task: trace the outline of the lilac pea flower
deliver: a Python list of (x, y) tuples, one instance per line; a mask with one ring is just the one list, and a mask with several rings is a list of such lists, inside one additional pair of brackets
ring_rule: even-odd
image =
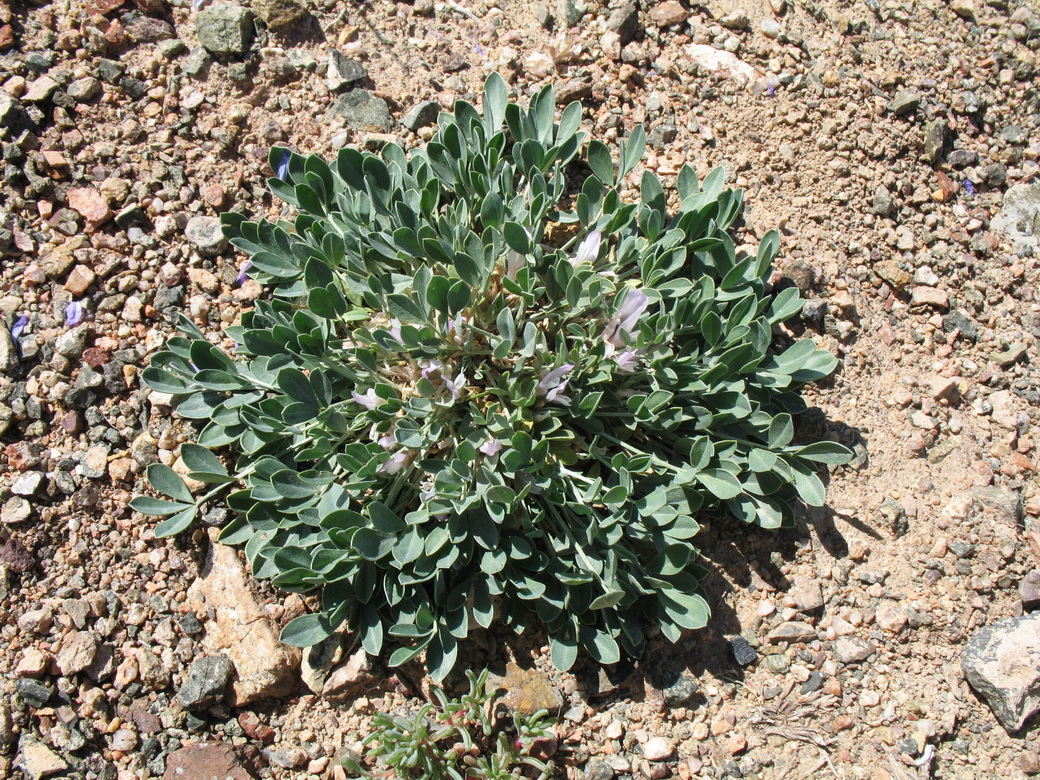
[(435, 359), (429, 360), (420, 360), (419, 363), (421, 377), (429, 379), (432, 374), (439, 372), (443, 365), (442, 361)]
[(360, 394), (356, 391), (352, 391), (352, 397), (355, 402), (369, 410), (374, 410), (382, 403), (382, 399), (376, 394), (374, 389), (368, 389), (365, 394)]
[(645, 293), (639, 288), (632, 288), (625, 297), (624, 301), (618, 312), (608, 325), (605, 337), (606, 341), (616, 348), (624, 346), (623, 337), (631, 337), (633, 331), (637, 327), (638, 321), (649, 305), (649, 300)]
[(12, 340), (17, 340), (22, 334), (28, 325), (29, 321), (27, 315), (20, 315), (10, 329), (10, 333)]
[(507, 256), (506, 277), (512, 281), (516, 281), (516, 276), (518, 272), (526, 263), (525, 257), (514, 250), (510, 250)]
[(289, 169), (289, 164), (291, 157), (291, 152), (288, 150), (284, 150), (278, 162), (276, 169), (276, 174), (277, 178), (283, 181), (288, 181)]
[(563, 394), (567, 387), (569, 380), (566, 376), (574, 370), (574, 364), (565, 364), (542, 375), (537, 387), (537, 395), (549, 403), (555, 403), (565, 406), (570, 406), (570, 398)]
[(448, 331), (456, 344), (461, 346), (463, 342), (462, 334), (461, 333), (462, 325), (466, 323), (466, 317), (460, 314), (450, 323)]
[(576, 268), (583, 263), (593, 263), (598, 259), (602, 238), (602, 234), (598, 231), (593, 231), (585, 238), (579, 246), (575, 255), (571, 260), (572, 266)]
[(248, 273), (252, 266), (252, 260), (247, 260), (236, 278), (236, 286), (242, 286), (249, 278)]
[(461, 399), (462, 393), (466, 383), (466, 378), (464, 372), (460, 372), (453, 380), (450, 376), (442, 377), (443, 385), (451, 394), (452, 400), (457, 401)]
[(636, 351), (628, 350), (614, 356), (617, 366), (619, 372), (626, 373), (634, 372), (638, 364), (639, 355)]
[(974, 185), (971, 181), (967, 179), (963, 181), (963, 186), (966, 192), (970, 195), (975, 195), (975, 189)]
[(398, 319), (391, 320), (391, 325), (388, 329), (388, 332), (394, 340), (400, 342), (401, 340), (401, 324)]
[(496, 455), (503, 449), (503, 445), (501, 441), (496, 439), (490, 439), (478, 447), (478, 450), (485, 455), (489, 457)]
[(193, 10), (197, 12), (201, 9), (205, 1), (206, 0), (193, 0), (192, 5)]
[(84, 321), (85, 317), (85, 310), (81, 303), (74, 301), (68, 304), (64, 310), (66, 326), (71, 328), (75, 327)]
[(409, 465), (417, 453), (413, 450), (402, 450), (394, 455), (379, 467), (378, 472), (390, 475), (396, 474)]

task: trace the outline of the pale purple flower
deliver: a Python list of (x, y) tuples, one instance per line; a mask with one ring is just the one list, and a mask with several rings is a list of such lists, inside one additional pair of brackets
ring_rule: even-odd
[(401, 325), (400, 321), (396, 319), (392, 319), (390, 328), (388, 330), (389, 334), (394, 340), (400, 342), (401, 340)]
[(27, 326), (29, 321), (27, 315), (20, 315), (12, 326), (10, 332), (12, 340), (17, 340), (22, 334)]
[(252, 266), (252, 261), (248, 259), (243, 266), (236, 279), (236, 286), (241, 286), (249, 279), (248, 273)]
[(567, 387), (569, 380), (568, 376), (574, 369), (574, 364), (565, 364), (543, 374), (537, 386), (537, 396), (549, 403), (555, 403), (569, 407), (571, 398), (563, 394)]
[(277, 178), (283, 181), (288, 181), (289, 165), (291, 154), (290, 150), (284, 150), (280, 158), (276, 168), (276, 174)]
[(501, 441), (496, 439), (489, 439), (477, 448), (479, 451), (488, 457), (492, 457), (497, 454), (503, 449), (503, 445)]
[(604, 336), (605, 340), (616, 348), (624, 346), (624, 339), (631, 337), (638, 324), (638, 320), (649, 305), (649, 300), (645, 293), (639, 288), (631, 288), (625, 297), (621, 307), (608, 324)]
[(64, 314), (67, 327), (75, 327), (84, 321), (85, 317), (85, 310), (81, 303), (73, 301), (66, 306)]
[(199, 11), (204, 4), (205, 0), (192, 0), (192, 7), (195, 12)]
[(463, 339), (461, 333), (461, 326), (467, 322), (466, 317), (460, 314), (449, 324), (448, 334), (452, 336), (455, 343), (461, 346), (463, 343)]
[(369, 410), (374, 410), (384, 401), (376, 394), (374, 389), (368, 389), (365, 394), (360, 394), (356, 391), (352, 391), (352, 397), (355, 402)]
[(970, 195), (975, 195), (975, 189), (974, 185), (971, 181), (967, 179), (963, 181), (963, 186), (966, 192)]
[(571, 260), (572, 266), (576, 268), (583, 263), (594, 263), (598, 258), (601, 246), (602, 236), (599, 231), (592, 231), (582, 242), (579, 246), (575, 255)]
[(435, 359), (429, 360), (419, 360), (420, 374), (423, 378), (429, 379), (432, 374), (439, 372), (443, 365), (442, 361)]
[(375, 441), (384, 449), (391, 451), (397, 447), (398, 443), (395, 436), (395, 431), (396, 425), (392, 422), (388, 432), (383, 433), (378, 430), (378, 424), (373, 424), (370, 430), (370, 438)]
[(457, 376), (453, 379), (449, 376), (442, 376), (443, 385), (451, 394), (453, 400), (457, 401), (461, 399), (462, 393), (466, 383), (466, 378), (464, 373), (460, 371)]
[(510, 250), (507, 256), (506, 277), (512, 281), (516, 281), (516, 276), (519, 270), (526, 265), (526, 258), (522, 255), (514, 250)]
[(629, 373), (634, 372), (638, 364), (639, 354), (635, 351), (627, 350), (613, 356), (617, 364), (618, 371), (624, 373)]
[(393, 456), (379, 467), (378, 472), (390, 475), (396, 474), (409, 465), (416, 456), (416, 451), (412, 450), (401, 450), (393, 455)]

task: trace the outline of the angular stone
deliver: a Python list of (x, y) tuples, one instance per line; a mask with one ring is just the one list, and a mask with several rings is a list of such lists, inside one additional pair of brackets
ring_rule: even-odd
[(170, 753), (166, 760), (166, 766), (163, 780), (255, 780), (255, 775), (244, 766), (236, 750), (231, 744), (223, 742), (204, 742), (189, 745)]
[(374, 665), (365, 650), (361, 648), (353, 654), (347, 662), (330, 673), (320, 691), (325, 698), (341, 699), (351, 699), (359, 697), (367, 689), (376, 685), (378, 681), (373, 673)]
[(56, 660), (58, 668), (63, 676), (69, 676), (79, 673), (92, 665), (97, 657), (100, 645), (99, 639), (89, 631), (80, 631), (69, 634), (64, 640)]
[(633, 3), (626, 3), (612, 12), (606, 20), (605, 28), (618, 34), (622, 46), (634, 40), (641, 30), (638, 18), (638, 7)]
[(941, 158), (947, 140), (948, 126), (946, 119), (935, 119), (925, 125), (924, 134), (924, 153), (926, 160), (931, 164), (937, 164)]
[(1023, 606), (1026, 611), (1032, 611), (1040, 608), (1040, 570), (1035, 569), (1030, 571), (1024, 576), (1019, 585), (1019, 591)]
[(255, 33), (253, 13), (245, 8), (225, 3), (220, 3), (200, 10), (196, 18), (196, 32), (200, 44), (211, 54), (241, 56), (249, 49)]
[(926, 286), (917, 286), (913, 288), (911, 296), (911, 304), (917, 306), (927, 306), (944, 309), (948, 307), (949, 303), (949, 295), (945, 290)]
[(31, 497), (40, 489), (44, 479), (44, 473), (36, 471), (28, 471), (21, 474), (14, 482), (11, 486), (11, 492), (18, 496)]
[(350, 128), (360, 132), (376, 132), (385, 133), (390, 131), (393, 126), (393, 119), (386, 101), (363, 89), (354, 89), (338, 98), (329, 111), (331, 115), (342, 118)]
[(31, 780), (36, 780), (63, 772), (68, 769), (68, 763), (44, 744), (35, 740), (24, 738), (20, 743), (18, 755), (15, 762), (16, 766), (20, 767)]
[(718, 49), (706, 44), (689, 44), (685, 50), (688, 58), (702, 69), (710, 73), (728, 74), (731, 78), (746, 84), (753, 84), (762, 74), (749, 64), (730, 52)]
[(646, 741), (643, 746), (643, 755), (646, 760), (655, 762), (664, 761), (672, 757), (675, 751), (675, 745), (669, 740), (662, 737), (652, 737)]
[(301, 663), (301, 677), (305, 685), (315, 694), (321, 694), (332, 668), (341, 660), (343, 651), (343, 633), (336, 632), (329, 637), (313, 646), (303, 649)]
[(294, 0), (252, 0), (252, 7), (258, 15), (270, 29), (277, 30), (301, 21), (309, 14), (305, 6)]
[(667, 0), (663, 2), (656, 3), (650, 10), (649, 15), (652, 21), (660, 27), (667, 27), (672, 25), (681, 24), (687, 20), (689, 16), (689, 12), (678, 2), (674, 0)]
[(758, 656), (756, 650), (752, 647), (748, 641), (741, 636), (736, 635), (727, 638), (731, 653), (738, 664), (742, 666), (747, 666), (756, 662)]
[(992, 231), (1003, 234), (1010, 239), (1013, 252), (1022, 257), (1031, 256), (1040, 253), (1040, 184), (1034, 182), (1019, 184), (1008, 189), (1004, 196), (1004, 205), (1000, 212), (991, 219), (990, 226)]
[(65, 290), (75, 297), (80, 297), (84, 295), (96, 279), (96, 275), (89, 267), (82, 265), (76, 265), (64, 284)]
[(514, 712), (530, 715), (544, 708), (552, 712), (559, 711), (564, 703), (563, 697), (545, 674), (537, 669), (523, 669), (513, 662), (507, 664), (505, 677), (493, 675), (491, 681), (494, 686), (504, 688), (507, 692), (503, 700), (507, 708)]
[(777, 644), (781, 642), (798, 643), (808, 642), (818, 638), (816, 630), (810, 625), (806, 623), (798, 621), (790, 621), (779, 625), (769, 632), (767, 637), (767, 641), (772, 644)]
[(203, 710), (223, 701), (228, 683), (233, 670), (230, 660), (225, 655), (216, 654), (202, 657), (193, 662), (185, 679), (177, 693), (177, 702), (185, 709), (194, 711)]
[(0, 523), (7, 525), (17, 524), (28, 521), (32, 516), (32, 506), (24, 497), (16, 496), (7, 500), (0, 511)]
[(881, 629), (892, 634), (897, 634), (903, 630), (908, 624), (908, 616), (905, 610), (901, 607), (895, 604), (890, 604), (886, 603), (879, 606), (876, 611), (876, 622)]
[(960, 400), (960, 391), (956, 378), (946, 377), (936, 375), (928, 378), (926, 381), (931, 397), (937, 401), (944, 401), (952, 405), (956, 403)]
[(1021, 495), (1018, 491), (1006, 489), (994, 486), (979, 486), (972, 489), (972, 497), (975, 503), (992, 512), (998, 520), (1008, 525), (1017, 525), (1022, 516), (1022, 502)]
[(417, 104), (407, 111), (401, 119), (401, 124), (411, 131), (416, 132), (423, 127), (431, 125), (436, 121), (441, 109), (440, 105), (437, 101), (429, 100)]
[(101, 192), (93, 187), (81, 187), (68, 190), (67, 199), (68, 206), (80, 214), (91, 228), (99, 226), (108, 220), (113, 213)]
[(845, 664), (859, 663), (866, 660), (876, 652), (876, 647), (869, 641), (855, 636), (843, 636), (834, 641), (834, 653), (837, 660)]
[(967, 681), (982, 697), (1007, 731), (1015, 732), (1022, 728), (1030, 717), (1040, 710), (1040, 612), (1001, 620), (976, 632), (969, 640), (962, 655), (962, 667)]
[(884, 260), (878, 262), (873, 265), (873, 270), (879, 277), (893, 288), (900, 291), (912, 282), (912, 275), (893, 260)]
[(201, 255), (208, 257), (216, 255), (224, 251), (228, 246), (228, 242), (223, 233), (219, 218), (206, 216), (196, 216), (189, 220), (185, 229), (185, 236), (198, 250)]
[(923, 94), (915, 90), (899, 90), (888, 104), (887, 110), (895, 116), (904, 116), (916, 112), (923, 99)]
[(337, 92), (343, 91), (351, 87), (368, 76), (367, 71), (362, 63), (356, 60), (346, 58), (338, 50), (332, 50), (326, 78), (327, 85), (330, 91)]
[(799, 579), (791, 590), (791, 595), (794, 600), (799, 611), (807, 613), (822, 610), (824, 602), (820, 581), (813, 579)]
[(33, 103), (42, 102), (49, 99), (55, 92), (59, 86), (55, 80), (49, 76), (45, 75), (39, 77), (30, 84), (26, 93), (22, 98), (24, 101)]
[(282, 644), (278, 639), (278, 627), (264, 611), (253, 594), (245, 569), (232, 548), (213, 542), (209, 555), (199, 577), (189, 589), (189, 601), (199, 613), (207, 612), (214, 617), (207, 622), (203, 645), (209, 653), (225, 653), (234, 665), (236, 676), (232, 684), (230, 700), (233, 706), (240, 707), (258, 699), (279, 697), (291, 694), (297, 689), (300, 651)]

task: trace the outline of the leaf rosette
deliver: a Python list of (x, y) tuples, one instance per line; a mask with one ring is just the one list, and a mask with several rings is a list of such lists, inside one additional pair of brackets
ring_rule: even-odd
[[(556, 121), (554, 93), (547, 86), (523, 108), (508, 101), (504, 81), (492, 75), (484, 90), (482, 112), (464, 101), (440, 116), (434, 137), (422, 150), (388, 144), (377, 154), (344, 148), (333, 163), (273, 148), (271, 190), (299, 212), (292, 222), (251, 222), (232, 212), (222, 218), (227, 239), (251, 258), (250, 274), (273, 292), (226, 332), (238, 345), (231, 355), (213, 345), (187, 319), (142, 375), (149, 387), (178, 397), (177, 413), (201, 426), (197, 444), (181, 448), (190, 477), (214, 486), (195, 499), (171, 469), (152, 467), (149, 482), (171, 500), (138, 497), (134, 508), (164, 517), (157, 536), (186, 529), (201, 504), (224, 490), (235, 518), (221, 531), (222, 542), (243, 545), (256, 575), (294, 593), (321, 589), (321, 611), (289, 622), (282, 639), (297, 646), (317, 643), (346, 621), (373, 655), (393, 644), (392, 665), (424, 654), (431, 674), (440, 679), (455, 665), (460, 640), (496, 619), (520, 633), (534, 620), (546, 626), (556, 666), (569, 669), (582, 647), (601, 664), (640, 654), (651, 625), (672, 641), (709, 620), (693, 543), (701, 513), (726, 513), (770, 529), (785, 523), (798, 500), (817, 506), (825, 499), (818, 464), (843, 464), (850, 452), (832, 441), (795, 444), (792, 416), (805, 408), (798, 389), (833, 372), (837, 360), (805, 339), (777, 349), (773, 332), (802, 308), (796, 288), (775, 291), (767, 284), (780, 236), (768, 233), (754, 256), (738, 252), (728, 232), (742, 211), (742, 192), (725, 188), (721, 168), (700, 181), (689, 165), (677, 175), (677, 208), (670, 214), (664, 189), (654, 173), (643, 172), (637, 202), (625, 202), (620, 190), (643, 156), (645, 140), (641, 127), (619, 143), (619, 159), (579, 131), (581, 106), (571, 103)], [(234, 468), (227, 470), (211, 449), (233, 452)]]

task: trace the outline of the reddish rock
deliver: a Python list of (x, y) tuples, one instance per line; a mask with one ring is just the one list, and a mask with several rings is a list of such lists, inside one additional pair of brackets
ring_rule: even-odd
[(65, 289), (71, 294), (76, 297), (83, 296), (96, 279), (96, 275), (89, 267), (82, 265), (76, 265), (69, 276), (64, 285)]
[(222, 742), (207, 742), (188, 745), (168, 755), (163, 780), (254, 780), (256, 776), (244, 766), (233, 746)]
[(212, 184), (205, 187), (202, 192), (202, 197), (207, 204), (216, 208), (220, 208), (223, 205), (225, 197), (225, 190), (220, 184)]
[(41, 464), (41, 455), (44, 449), (42, 445), (23, 442), (14, 443), (7, 446), (4, 451), (10, 467), (16, 471), (25, 471)]
[(685, 22), (689, 16), (689, 12), (678, 3), (673, 0), (667, 0), (666, 2), (655, 4), (649, 13), (651, 20), (660, 27), (666, 27)]
[(0, 27), (0, 51), (2, 51), (12, 47), (15, 42), (14, 30), (10, 24)]
[(1020, 583), (1019, 589), (1024, 609), (1030, 611), (1040, 609), (1040, 570), (1034, 569), (1026, 574)]
[(106, 364), (111, 360), (111, 356), (105, 351), (96, 347), (90, 347), (84, 350), (82, 357), (84, 362), (94, 369), (98, 368)]
[(68, 191), (67, 200), (68, 206), (80, 214), (87, 222), (89, 228), (95, 228), (105, 222), (112, 216), (112, 212), (107, 202), (99, 190), (91, 187), (83, 187), (81, 188), (73, 188)]
[(275, 740), (277, 733), (273, 728), (261, 722), (255, 713), (249, 711), (245, 711), (239, 714), (238, 720), (239, 724), (245, 733), (249, 738), (258, 740), (264, 744), (272, 744)]

